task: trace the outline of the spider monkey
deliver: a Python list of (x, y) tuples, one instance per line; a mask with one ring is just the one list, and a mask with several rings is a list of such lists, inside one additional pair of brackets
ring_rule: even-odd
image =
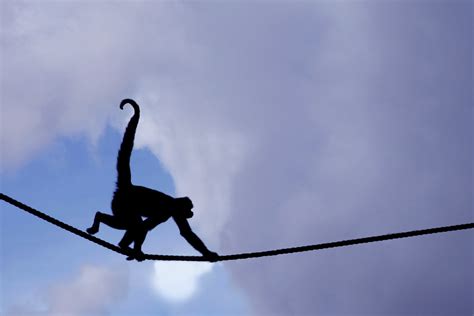
[[(156, 190), (132, 184), (130, 166), (130, 159), (133, 147), (135, 134), (140, 115), (139, 105), (132, 99), (124, 99), (120, 104), (120, 110), (126, 104), (130, 104), (134, 110), (134, 114), (127, 125), (117, 158), (117, 171), (118, 175), (111, 205), (113, 215), (97, 212), (92, 226), (86, 230), (90, 234), (97, 234), (101, 222), (113, 228), (126, 231), (118, 246), (132, 254), (127, 260), (136, 259), (140, 261), (145, 258), (141, 248), (148, 232), (161, 223), (172, 217), (179, 229), (181, 235), (192, 246), (210, 261), (217, 261), (218, 254), (209, 250), (201, 240), (192, 230), (187, 220), (193, 216), (193, 203), (189, 197), (183, 197), (175, 198)], [(134, 245), (133, 251), (130, 246), (133, 241)]]

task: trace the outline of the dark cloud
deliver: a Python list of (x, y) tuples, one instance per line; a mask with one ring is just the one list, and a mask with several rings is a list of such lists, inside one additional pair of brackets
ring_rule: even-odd
[[(271, 133), (262, 138), (257, 150), (248, 157), (241, 173), (234, 180), (231, 219), (225, 229), (223, 248), (230, 251), (256, 250), (313, 243), (472, 221), (472, 117), (471, 16), (469, 3), (391, 3), (380, 5), (341, 6), (345, 13), (355, 10), (354, 20), (339, 21), (336, 14), (326, 25), (332, 37), (320, 48), (336, 55), (332, 63), (330, 57), (314, 60), (312, 79), (303, 91), (306, 99), (301, 99), (301, 89), (293, 92), (290, 88), (262, 121)], [(327, 315), (467, 315), (473, 312), (472, 236), (470, 232), (456, 233), (389, 242), (241, 263), (229, 264), (237, 283), (244, 287), (258, 314)], [(368, 10), (366, 15), (357, 15), (358, 10)], [(364, 52), (363, 44), (370, 44)]]

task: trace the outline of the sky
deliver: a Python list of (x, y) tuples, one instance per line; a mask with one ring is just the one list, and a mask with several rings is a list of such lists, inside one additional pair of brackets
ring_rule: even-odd
[[(1, 2), (1, 63), (0, 191), (81, 229), (88, 228), (96, 211), (110, 212), (110, 200), (114, 188), (116, 155), (131, 109), (120, 111), (118, 105), (123, 98), (134, 98), (142, 108), (132, 160), (133, 182), (176, 196), (191, 196), (196, 210), (190, 224), (211, 250), (224, 254), (297, 246), (396, 232), (473, 222), (472, 1), (371, 1), (146, 1), (5, 1)], [(246, 261), (207, 263), (128, 262), (121, 256), (72, 235), (1, 202), (0, 315), (473, 315), (473, 233), (466, 231)], [(173, 223), (165, 223), (149, 234), (143, 248), (147, 253), (197, 254), (180, 236)], [(121, 232), (104, 226), (97, 236), (113, 243), (120, 241)]]

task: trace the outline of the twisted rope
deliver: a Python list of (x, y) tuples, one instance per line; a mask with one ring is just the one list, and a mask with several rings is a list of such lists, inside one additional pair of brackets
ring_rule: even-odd
[[(427, 229), (410, 231), (367, 237), (319, 244), (279, 249), (266, 251), (243, 253), (219, 256), (217, 261), (222, 261), (237, 260), (279, 255), (326, 249), (389, 240), (441, 233), (471, 229), (474, 229), (474, 223), (466, 223), (464, 224), (431, 228)], [(134, 255), (130, 252), (87, 233), (50, 216), (18, 201), (4, 194), (0, 193), (0, 199), (41, 219), (106, 248), (121, 254), (128, 256)], [(159, 255), (155, 254), (145, 254), (145, 260), (151, 260), (174, 261), (208, 261), (207, 258), (200, 256)]]

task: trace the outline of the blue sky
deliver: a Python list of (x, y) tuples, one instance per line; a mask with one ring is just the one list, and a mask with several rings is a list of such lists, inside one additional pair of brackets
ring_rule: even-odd
[[(178, 196), (190, 195), (197, 210), (191, 224), (210, 248), (224, 254), (309, 244), (473, 221), (472, 1), (367, 1), (191, 2), (78, 2), (1, 2), (2, 56), (1, 97), (1, 191), (76, 226), (86, 228), (97, 210), (108, 211), (115, 178), (115, 156), (131, 110), (121, 111), (117, 107), (122, 98), (135, 98), (143, 112), (137, 132), (132, 165), (134, 182)], [(264, 315), (471, 315), (473, 310), (473, 233), (462, 232), (258, 260), (210, 265), (164, 265), (129, 263), (120, 256), (64, 232), (2, 203), (1, 310), (8, 315), (68, 314), (85, 315), (162, 313), (169, 315), (207, 314)], [(146, 240), (145, 249), (151, 253), (194, 253), (171, 224), (158, 227)], [(118, 241), (122, 233), (104, 228), (98, 235), (111, 242)]]

